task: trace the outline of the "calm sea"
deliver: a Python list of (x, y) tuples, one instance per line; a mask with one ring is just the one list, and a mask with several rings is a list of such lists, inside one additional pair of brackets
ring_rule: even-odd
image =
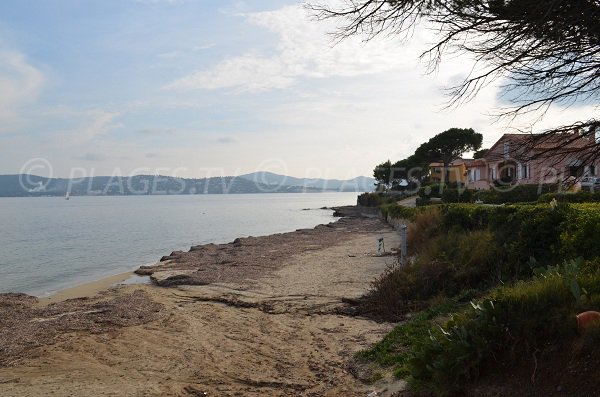
[(85, 282), (135, 269), (140, 265), (157, 262), (162, 255), (167, 255), (174, 250), (188, 250), (191, 245), (229, 242), (237, 237), (264, 235), (310, 227), (333, 221), (332, 211), (318, 209), (327, 206), (356, 204), (357, 193), (313, 193), (309, 194), (265, 194), (95, 197), (73, 197), (68, 201), (63, 198), (0, 198), (0, 292), (23, 292), (41, 296)]

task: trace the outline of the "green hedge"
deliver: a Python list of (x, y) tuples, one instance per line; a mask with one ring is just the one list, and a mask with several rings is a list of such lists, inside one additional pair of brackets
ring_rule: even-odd
[[(600, 255), (600, 203), (559, 203), (556, 206), (545, 204), (495, 206), (467, 204), (451, 204), (441, 206), (443, 228), (447, 233), (457, 228), (467, 231), (488, 229), (494, 233), (497, 243), (504, 251), (505, 259), (517, 267), (514, 272), (528, 271), (524, 266), (532, 256), (541, 263), (548, 264), (556, 260), (569, 259), (577, 257), (592, 258)], [(425, 211), (427, 207), (408, 208), (394, 203), (381, 206), (380, 210), (383, 217), (399, 218), (412, 220), (418, 212)]]
[(473, 194), (475, 191), (467, 189), (446, 188), (443, 192), (441, 198), (444, 203), (468, 203), (473, 201)]
[(557, 184), (526, 184), (524, 185), (518, 185), (504, 188), (502, 187), (495, 187), (488, 190), (479, 190), (472, 193), (473, 202), (479, 200), (487, 204), (521, 203), (524, 202), (536, 202), (542, 194), (559, 192), (559, 188)]
[(600, 203), (588, 204), (561, 204), (554, 206), (542, 204), (534, 205), (517, 205), (495, 206), (456, 204), (445, 206), (443, 210), (443, 220), (445, 231), (457, 227), (466, 230), (474, 230), (487, 228), (494, 232), (498, 244), (503, 247), (507, 255), (507, 259), (519, 268), (532, 257), (545, 264), (558, 260), (578, 257), (591, 258), (600, 254)]
[(439, 183), (433, 183), (428, 185), (422, 186), (417, 193), (419, 197), (424, 198), (441, 198), (444, 191), (448, 189), (448, 185)]
[(553, 200), (556, 200), (558, 202), (581, 203), (592, 202), (600, 202), (600, 192), (591, 193), (589, 192), (579, 192), (575, 193), (547, 193), (542, 195), (538, 198), (538, 202), (543, 203), (549, 203)]
[(566, 258), (582, 257), (589, 258), (600, 257), (600, 203), (587, 203), (585, 204), (571, 204), (570, 207), (574, 209), (568, 213), (562, 228), (562, 232), (560, 236), (561, 245), (560, 256)]
[(397, 200), (394, 196), (381, 192), (366, 192), (368, 193), (363, 193), (358, 196), (357, 200), (357, 204), (368, 207), (377, 207), (383, 204), (394, 202)]
[[(521, 203), (530, 202), (551, 202), (551, 194), (557, 195), (558, 185), (554, 184), (546, 184), (540, 185), (536, 184), (520, 185), (505, 187), (497, 187), (487, 190), (474, 190), (456, 186), (451, 186), (439, 184), (434, 184), (421, 187), (418, 192), (419, 197), (425, 200), (432, 198), (441, 198), (444, 203), (470, 202), (481, 201), (487, 204)], [(600, 193), (595, 196), (589, 194), (579, 196), (571, 202), (583, 202), (592, 201), (591, 197), (597, 198), (593, 201), (600, 201)]]
[[(429, 236), (413, 265), (405, 269), (411, 275), (406, 282), (406, 287), (398, 288), (400, 295), (409, 295), (418, 300), (427, 300), (435, 290), (447, 296), (453, 296), (462, 288), (486, 289), (498, 282), (509, 282), (516, 279), (529, 279), (533, 273), (530, 264), (532, 259), (542, 266), (550, 265), (559, 261), (580, 257), (590, 259), (600, 256), (600, 203), (575, 204), (559, 203), (555, 205), (542, 204), (492, 206), (488, 205), (460, 204), (441, 205), (440, 227), (435, 235)], [(391, 204), (380, 207), (381, 214), (386, 217), (414, 220), (410, 237), (419, 232), (420, 214), (426, 213), (432, 206), (411, 208)], [(416, 247), (409, 247), (409, 253), (414, 254)]]
[(379, 208), (381, 215), (385, 219), (387, 219), (388, 215), (396, 219), (405, 219), (409, 220), (413, 220), (418, 211), (417, 209), (400, 205), (396, 203), (391, 203), (389, 204), (382, 204)]

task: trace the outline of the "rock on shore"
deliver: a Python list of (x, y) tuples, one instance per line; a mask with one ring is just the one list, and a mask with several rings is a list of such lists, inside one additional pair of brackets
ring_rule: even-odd
[(284, 260), (303, 252), (325, 248), (347, 240), (357, 233), (362, 233), (378, 230), (383, 226), (373, 208), (348, 206), (335, 208), (336, 212), (345, 216), (337, 221), (324, 225), (319, 225), (312, 229), (300, 229), (293, 232), (283, 233), (260, 237), (250, 237), (236, 238), (233, 242), (225, 244), (210, 244), (194, 246), (187, 252), (177, 251), (162, 257), (159, 264), (151, 266), (142, 266), (134, 272), (140, 275), (149, 275), (155, 284), (166, 287), (180, 285), (201, 285), (218, 282), (239, 282), (246, 279), (252, 279), (264, 272), (277, 269)]

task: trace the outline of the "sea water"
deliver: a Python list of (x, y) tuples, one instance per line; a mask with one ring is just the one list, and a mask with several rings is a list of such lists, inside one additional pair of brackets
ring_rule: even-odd
[(197, 195), (72, 197), (68, 200), (58, 197), (18, 198), (0, 198), (0, 292), (22, 292), (42, 296), (89, 281), (135, 269), (140, 265), (154, 263), (174, 250), (188, 250), (191, 245), (228, 242), (238, 237), (265, 235), (312, 227), (335, 220), (331, 211), (319, 208), (355, 204), (357, 194), (352, 193), (261, 194)]

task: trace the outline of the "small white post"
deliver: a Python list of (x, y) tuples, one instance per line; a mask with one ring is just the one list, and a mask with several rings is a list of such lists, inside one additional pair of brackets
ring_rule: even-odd
[(403, 223), (400, 227), (401, 246), (400, 259), (400, 263), (401, 265), (405, 265), (407, 256), (407, 226)]
[(385, 254), (384, 238), (382, 237), (378, 237), (377, 239), (378, 247), (377, 252), (378, 256), (381, 256)]

